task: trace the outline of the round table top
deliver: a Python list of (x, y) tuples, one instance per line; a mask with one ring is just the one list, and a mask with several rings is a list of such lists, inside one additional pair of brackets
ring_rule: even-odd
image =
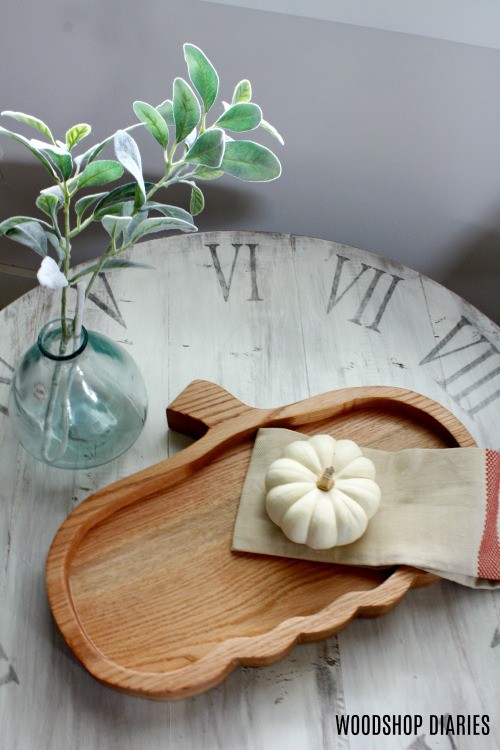
[[(500, 635), (495, 592), (471, 590), (446, 581), (409, 593), (392, 613), (375, 620), (356, 620), (343, 632), (320, 643), (301, 645), (274, 666), (236, 669), (222, 684), (205, 694), (170, 704), (152, 703), (120, 694), (101, 686), (75, 661), (52, 620), (44, 585), (45, 559), (55, 532), (76, 504), (107, 484), (157, 462), (185, 446), (189, 441), (167, 430), (165, 407), (192, 379), (213, 380), (247, 404), (264, 407), (280, 406), (344, 386), (391, 385), (412, 389), (441, 403), (461, 420), (480, 446), (500, 449), (500, 329), (480, 312), (445, 288), (406, 267), (360, 250), (306, 237), (248, 232), (216, 232), (158, 239), (134, 248), (133, 258), (156, 268), (102, 273), (86, 306), (85, 325), (118, 340), (134, 357), (143, 372), (149, 396), (149, 416), (140, 439), (123, 457), (92, 471), (66, 472), (40, 464), (19, 447), (10, 428), (7, 409), (8, 387), (15, 366), (44, 323), (58, 315), (58, 298), (39, 287), (0, 312), (0, 454), (2, 458), (0, 517), (0, 721), (3, 750), (22, 748), (128, 750), (170, 748), (275, 748), (279, 744), (291, 750), (380, 747), (389, 750), (444, 747), (430, 716), (489, 715), (489, 736), (462, 735), (449, 747), (494, 749), (500, 745), (497, 690)], [(368, 738), (361, 734), (339, 735), (337, 721), (340, 716), (421, 716), (406, 727), (411, 731)]]

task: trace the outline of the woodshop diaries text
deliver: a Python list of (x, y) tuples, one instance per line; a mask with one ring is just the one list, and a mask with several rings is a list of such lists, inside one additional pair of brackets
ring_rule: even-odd
[(415, 735), (421, 730), (430, 735), (462, 735), (467, 736), (490, 735), (489, 715), (429, 715), (425, 727), (423, 715), (375, 715), (353, 715), (336, 715), (336, 725), (338, 735), (371, 735), (375, 736), (380, 735), (408, 736)]

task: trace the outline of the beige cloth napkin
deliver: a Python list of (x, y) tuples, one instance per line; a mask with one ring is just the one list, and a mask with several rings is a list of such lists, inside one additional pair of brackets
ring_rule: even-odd
[(363, 454), (374, 462), (376, 469), (376, 480), (381, 489), (382, 497), (380, 506), (362, 537), (351, 544), (326, 550), (314, 550), (289, 540), (267, 515), (265, 504), (265, 473), (271, 462), (280, 457), (285, 446), (294, 441), (308, 439), (307, 435), (280, 428), (261, 428), (257, 436), (242, 493), (233, 536), (233, 550), (361, 566), (390, 566), (396, 564), (407, 564), (474, 588), (494, 588), (500, 586), (500, 547), (498, 541), (498, 513), (500, 466), (500, 452), (478, 448), (434, 449), (410, 449), (392, 452), (363, 448)]

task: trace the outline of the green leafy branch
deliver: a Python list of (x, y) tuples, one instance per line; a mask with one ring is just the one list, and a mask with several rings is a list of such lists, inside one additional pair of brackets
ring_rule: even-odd
[[(35, 203), (46, 219), (17, 215), (0, 223), (0, 233), (31, 248), (43, 258), (44, 273), (39, 273), (40, 282), (52, 288), (61, 288), (61, 319), (65, 321), (67, 287), (89, 277), (84, 289), (87, 297), (100, 271), (129, 267), (146, 267), (142, 264), (119, 257), (145, 235), (165, 231), (196, 232), (193, 217), (203, 210), (205, 203), (203, 193), (196, 181), (216, 180), (225, 173), (246, 181), (272, 181), (281, 174), (281, 163), (271, 150), (251, 140), (234, 140), (228, 133), (242, 134), (262, 128), (283, 144), (281, 136), (262, 116), (261, 108), (252, 101), (252, 89), (249, 80), (242, 80), (235, 88), (230, 105), (224, 102), (224, 112), (208, 126), (206, 120), (219, 94), (219, 77), (214, 67), (202, 50), (192, 44), (184, 44), (184, 53), (190, 83), (177, 77), (173, 84), (173, 96), (156, 107), (142, 101), (134, 101), (133, 108), (139, 122), (115, 133), (75, 157), (73, 149), (91, 134), (91, 126), (83, 122), (71, 127), (63, 140), (56, 140), (48, 126), (38, 118), (19, 112), (5, 110), (2, 114), (37, 130), (46, 140), (31, 139), (0, 126), (0, 133), (19, 142), (35, 156), (51, 177), (53, 185), (41, 191)], [(75, 274), (71, 274), (72, 241), (94, 222), (100, 222), (109, 238), (99, 260)], [(138, 127), (145, 127), (162, 149), (165, 168), (162, 176), (155, 184), (144, 180), (139, 146), (129, 132)], [(191, 188), (190, 211), (153, 200), (157, 191), (181, 182)], [(121, 178), (126, 170), (134, 180), (101, 192), (78, 195), (90, 188), (107, 186)], [(97, 159), (102, 151), (113, 143), (116, 159)], [(48, 256), (49, 248), (55, 252), (57, 262)]]

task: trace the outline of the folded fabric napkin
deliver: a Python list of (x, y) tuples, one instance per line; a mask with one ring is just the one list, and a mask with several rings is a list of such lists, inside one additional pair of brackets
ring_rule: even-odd
[(265, 474), (270, 464), (280, 457), (285, 446), (296, 440), (308, 440), (307, 435), (280, 428), (261, 428), (257, 436), (242, 493), (233, 536), (232, 550), (351, 565), (372, 566), (410, 565), (473, 588), (500, 588), (499, 501), (500, 467), (500, 452), (475, 448), (435, 449), (409, 449), (391, 452), (362, 448), (363, 455), (373, 461), (382, 495), (380, 506), (360, 539), (347, 545), (324, 550), (316, 550), (289, 540), (267, 514), (265, 504)]

